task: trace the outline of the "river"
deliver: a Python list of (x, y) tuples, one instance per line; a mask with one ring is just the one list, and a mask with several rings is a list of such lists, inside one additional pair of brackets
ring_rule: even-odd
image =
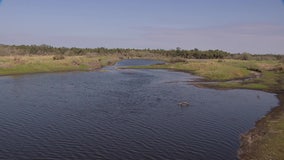
[[(0, 77), (0, 145), (0, 159), (59, 159), (63, 160), (92, 159), (131, 159), (136, 160), (143, 159), (164, 160), (168, 159), (209, 160), (215, 159), (222, 160), (232, 160), (237, 159), (237, 153), (240, 135), (254, 126), (255, 121), (259, 119), (279, 103), (274, 94), (250, 90), (219, 90), (200, 88), (196, 87), (189, 82), (196, 80), (198, 77), (185, 73), (163, 70), (151, 70), (115, 69), (120, 66), (135, 65), (146, 65), (156, 63), (156, 61), (142, 60), (124, 60), (111, 67), (106, 67), (100, 72), (77, 72), (40, 74)], [(190, 106), (179, 106), (179, 102), (188, 102)]]

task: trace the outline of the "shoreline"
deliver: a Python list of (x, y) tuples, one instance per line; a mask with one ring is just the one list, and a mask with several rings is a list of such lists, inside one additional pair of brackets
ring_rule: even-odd
[[(255, 122), (254, 127), (248, 130), (247, 132), (240, 134), (240, 145), (237, 154), (238, 159), (241, 160), (259, 160), (263, 158), (268, 160), (273, 159), (273, 153), (271, 153), (270, 157), (267, 155), (270, 158), (259, 157), (256, 156), (259, 154), (256, 150), (257, 150), (260, 144), (263, 139), (265, 140), (268, 139), (273, 136), (277, 136), (279, 132), (271, 130), (270, 125), (271, 122), (279, 121), (282, 115), (283, 117), (284, 115), (284, 91), (279, 91), (271, 89), (268, 90), (264, 89), (253, 89), (238, 87), (224, 87), (216, 85), (218, 83), (227, 83), (229, 82), (238, 80), (239, 81), (244, 81), (257, 78), (256, 74), (249, 77), (241, 78), (240, 79), (236, 79), (225, 81), (212, 81), (204, 79), (198, 79), (195, 81), (191, 82), (194, 86), (202, 88), (208, 88), (218, 90), (244, 89), (252, 90), (256, 90), (270, 93), (275, 94), (279, 102), (278, 106), (276, 106), (272, 107), (270, 111), (269, 111), (261, 118), (256, 121)], [(186, 71), (186, 73), (191, 73), (189, 74), (197, 75), (196, 74)], [(284, 149), (283, 151), (280, 152), (284, 152)], [(179, 70), (174, 70), (177, 71)]]
[(0, 77), (8, 77), (19, 76), (32, 75), (41, 74), (45, 74), (52, 73), (50, 74), (55, 73), (65, 73), (80, 72), (92, 72), (100, 69), (95, 69), (93, 70), (70, 70), (56, 71), (38, 72), (22, 73), (18, 73), (10, 74), (0, 75)]
[[(259, 153), (254, 151), (260, 146), (258, 146), (260, 142), (264, 139), (268, 139), (272, 136), (276, 136), (271, 134), (275, 134), (279, 133), (270, 130), (269, 123), (279, 120), (281, 116), (284, 116), (284, 91), (278, 91), (274, 89), (252, 89), (243, 87), (222, 87), (215, 84), (222, 83), (229, 83), (234, 81), (238, 81), (238, 83), (244, 82), (248, 80), (256, 79), (263, 74), (257, 75), (252, 74), (248, 77), (240, 78), (224, 81), (214, 81), (206, 79), (197, 79), (196, 81), (192, 81), (191, 84), (197, 87), (204, 88), (208, 88), (218, 90), (244, 89), (251, 90), (256, 90), (270, 93), (275, 94), (279, 102), (278, 106), (272, 107), (270, 111), (269, 111), (261, 118), (255, 121), (254, 127), (248, 130), (247, 132), (240, 134), (240, 145), (237, 154), (238, 160), (259, 160), (264, 157), (256, 157)], [(184, 71), (186, 72), (184, 73), (188, 73), (199, 76), (199, 75), (189, 71)], [(174, 69), (169, 69), (178, 72), (185, 72), (183, 71)], [(271, 156), (269, 160), (272, 158)]]
[(38, 74), (51, 73), (55, 73), (76, 72), (85, 71), (85, 72), (98, 70), (106, 66), (110, 65), (114, 65), (119, 59), (118, 57), (102, 56), (93, 57), (83, 56), (66, 56), (62, 59), (58, 60), (54, 60), (52, 55), (47, 55), (45, 56), (15, 56), (6, 56), (0, 57), (0, 60), (2, 60), (2, 65), (0, 62), (0, 77), (5, 76), (14, 76)]
[[(283, 91), (281, 92), (277, 92), (275, 93), (279, 101), (279, 105), (274, 107), (263, 117), (255, 122), (255, 127), (251, 129), (247, 132), (241, 135), (240, 140), (241, 142), (240, 147), (238, 151), (238, 158), (241, 160), (256, 160), (260, 159), (256, 156), (259, 154), (259, 147), (262, 151), (264, 149), (268, 149), (265, 145), (264, 148), (260, 148), (263, 147), (258, 145), (263, 142), (260, 141), (265, 141), (272, 136), (276, 136), (278, 132), (276, 131), (271, 130), (270, 125), (272, 123), (279, 121), (284, 114), (284, 93)], [(273, 155), (273, 153), (270, 154), (272, 155), (265, 155), (268, 157), (262, 157), (260, 158), (271, 159)]]

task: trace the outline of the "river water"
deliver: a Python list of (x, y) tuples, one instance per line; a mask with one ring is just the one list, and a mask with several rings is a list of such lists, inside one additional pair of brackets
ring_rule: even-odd
[[(0, 77), (0, 102), (0, 159), (75, 159), (110, 159), (130, 159), (137, 160), (141, 159), (170, 160), (176, 159), (209, 160), (215, 159), (222, 160), (232, 160), (237, 159), (237, 153), (240, 135), (254, 126), (254, 122), (266, 114), (272, 107), (277, 106), (278, 101), (274, 94), (249, 90), (215, 90), (195, 87), (189, 82), (199, 78), (190, 74), (163, 70), (151, 70), (115, 69), (119, 66), (132, 65), (146, 65), (158, 62), (145, 60), (125, 60), (111, 67), (107, 67), (101, 72), (79, 72), (40, 74)], [(177, 104), (184, 101), (189, 102), (190, 106), (182, 107)]]

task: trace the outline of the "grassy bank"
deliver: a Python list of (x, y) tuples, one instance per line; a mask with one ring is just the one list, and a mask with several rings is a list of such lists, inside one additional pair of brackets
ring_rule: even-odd
[[(284, 160), (284, 84), (284, 65), (282, 61), (268, 60), (261, 61), (253, 60), (238, 60), (226, 59), (224, 60), (185, 60), (184, 62), (170, 63), (162, 65), (144, 66), (136, 66), (130, 68), (167, 69), (188, 72), (204, 77), (204, 81), (197, 83), (198, 86), (215, 88), (220, 89), (228, 89), (237, 88), (261, 90), (270, 92), (277, 93), (280, 101), (280, 106), (275, 108), (262, 119), (257, 122), (255, 128), (242, 136), (241, 141), (241, 146), (239, 152), (239, 156), (241, 160)], [(212, 83), (207, 83), (208, 81)]]
[(44, 56), (24, 56), (0, 56), (0, 75), (13, 75), (18, 74), (37, 73), (54, 72), (77, 71), (85, 71), (98, 69), (104, 66), (113, 64), (119, 60), (119, 58), (115, 56), (54, 56), (50, 55)]
[(256, 123), (256, 127), (254, 128), (241, 137), (242, 142), (241, 147), (239, 151), (239, 155), (241, 160), (284, 160), (284, 93), (278, 95), (280, 102), (280, 106), (275, 108), (268, 114), (263, 118)]
[(229, 88), (241, 88), (262, 90), (275, 92), (276, 91), (280, 91), (284, 89), (283, 75), (284, 69), (284, 64), (279, 61), (267, 60), (263, 61), (251, 60), (238, 60), (227, 59), (223, 60), (184, 60), (184, 62), (169, 63), (161, 65), (143, 66), (134, 66), (129, 68), (133, 68), (140, 69), (138, 68), (157, 69), (167, 69), (188, 72), (203, 77), (204, 81), (217, 82), (215, 83), (200, 83), (199, 85), (208, 87)]
[(239, 78), (249, 77), (250, 71), (248, 71), (245, 67), (241, 67), (234, 65), (232, 65), (232, 62), (240, 62), (236, 60), (228, 60), (219, 62), (218, 60), (186, 60), (185, 62), (169, 63), (161, 65), (143, 66), (134, 66), (130, 68), (135, 68), (140, 69), (138, 68), (159, 69), (167, 69), (180, 71), (193, 73), (193, 74), (201, 76), (205, 78), (205, 80), (216, 81), (222, 81)]

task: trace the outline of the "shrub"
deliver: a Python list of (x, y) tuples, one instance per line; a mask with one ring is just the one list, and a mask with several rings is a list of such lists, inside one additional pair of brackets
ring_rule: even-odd
[(262, 71), (258, 68), (252, 67), (248, 67), (247, 70), (253, 71), (261, 73)]
[(78, 66), (80, 65), (80, 62), (76, 60), (73, 60), (72, 63), (73, 65)]
[(280, 62), (284, 64), (284, 55), (282, 58), (281, 56)]
[(244, 53), (240, 55), (241, 57), (240, 56), (241, 60), (251, 60), (252, 59), (252, 55), (248, 53)]
[(54, 57), (53, 55), (53, 60), (62, 60), (66, 58), (62, 55), (55, 55)]
[(218, 61), (219, 63), (224, 62), (226, 61), (222, 59), (218, 59)]
[(180, 58), (174, 57), (176, 58), (172, 58), (168, 61), (171, 63), (185, 62), (187, 62), (186, 59), (182, 58)]

